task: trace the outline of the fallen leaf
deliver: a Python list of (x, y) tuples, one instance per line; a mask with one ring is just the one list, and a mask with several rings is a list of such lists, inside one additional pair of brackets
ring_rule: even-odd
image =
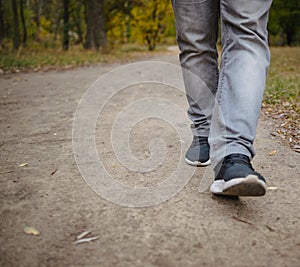
[(276, 232), (275, 231), (273, 228), (266, 224), (265, 226), (272, 232)]
[(269, 156), (273, 156), (278, 152), (276, 150), (272, 150), (269, 154)]
[(25, 227), (24, 230), (25, 233), (28, 234), (38, 236), (40, 233), (38, 230), (33, 227)]
[(294, 146), (296, 147), (292, 148), (293, 151), (299, 153), (300, 153), (300, 147), (298, 146)]
[(28, 163), (24, 163), (17, 165), (20, 167), (24, 167), (28, 165)]
[(267, 187), (267, 190), (277, 190), (278, 188), (274, 186), (269, 186), (271, 187)]
[(77, 240), (81, 239), (90, 233), (92, 232), (89, 231), (85, 231), (83, 232), (76, 237)]
[(51, 172), (51, 175), (54, 175), (57, 171), (57, 167), (55, 170)]
[(94, 236), (96, 237), (84, 238), (76, 241), (74, 242), (77, 246), (77, 244), (88, 243), (92, 241), (96, 240), (100, 237), (98, 236)]

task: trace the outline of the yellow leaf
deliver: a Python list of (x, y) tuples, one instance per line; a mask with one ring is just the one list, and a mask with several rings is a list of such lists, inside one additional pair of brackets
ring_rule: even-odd
[(23, 167), (28, 165), (28, 163), (23, 163), (18, 165), (19, 167)]
[(269, 186), (271, 187), (267, 187), (267, 190), (277, 190), (278, 188), (274, 186)]
[(25, 227), (24, 230), (25, 233), (28, 234), (38, 236), (40, 233), (38, 230), (33, 227)]
[(272, 150), (269, 154), (269, 156), (273, 156), (278, 152), (276, 150)]

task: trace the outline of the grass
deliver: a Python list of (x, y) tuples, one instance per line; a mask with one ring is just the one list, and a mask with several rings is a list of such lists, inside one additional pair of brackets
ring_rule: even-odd
[(300, 47), (272, 47), (271, 50), (271, 64), (270, 68), (265, 92), (265, 96), (264, 100), (265, 104), (273, 106), (273, 107), (280, 106), (288, 107), (289, 106), (296, 111), (300, 117)]
[[(107, 63), (129, 61), (132, 59), (138, 58), (144, 56), (148, 56), (150, 52), (147, 51), (147, 46), (143, 46), (134, 44), (120, 46), (113, 49), (108, 53), (103, 53), (91, 50), (86, 50), (81, 47), (83, 46), (74, 46), (70, 47), (69, 51), (62, 51), (61, 48), (50, 47), (46, 48), (42, 46), (36, 46), (24, 48), (21, 47), (18, 51), (12, 51), (0, 50), (0, 69), (4, 72), (13, 72), (21, 70), (34, 70), (65, 67), (69, 67), (82, 66), (99, 63)], [(166, 51), (166, 46), (158, 46), (156, 51)]]
[(287, 144), (296, 152), (300, 153), (300, 72), (300, 47), (277, 47), (271, 49), (272, 59), (264, 97), (263, 112), (274, 121), (274, 130), (272, 131), (272, 135), (277, 137), (282, 141)]

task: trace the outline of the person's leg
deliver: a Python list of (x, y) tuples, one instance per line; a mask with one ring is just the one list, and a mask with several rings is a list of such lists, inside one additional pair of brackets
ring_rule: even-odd
[[(248, 165), (255, 154), (253, 143), (256, 134), (256, 130), (266, 79), (270, 58), (268, 45), (267, 30), (268, 13), (272, 0), (221, 0), (222, 52), (220, 74), (215, 106), (212, 121), (210, 136), (209, 140), (211, 148), (211, 154), (212, 164), (217, 172), (223, 159), (232, 154), (239, 154), (243, 156), (234, 158), (242, 164), (244, 161), (243, 154), (247, 159)], [(249, 165), (249, 173), (251, 168)]]
[[(188, 115), (192, 122), (191, 126), (194, 137), (194, 141), (186, 155), (186, 162), (193, 165), (207, 165), (209, 162), (209, 148), (207, 138), (209, 134), (211, 117), (218, 80), (218, 55), (216, 45), (218, 33), (219, 6), (219, 0), (211, 0), (207, 1), (199, 0), (173, 0), (172, 2), (175, 16), (177, 36), (177, 40), (180, 51), (180, 62), (183, 69), (183, 73), (188, 101), (189, 102)], [(202, 146), (202, 151), (198, 150)]]

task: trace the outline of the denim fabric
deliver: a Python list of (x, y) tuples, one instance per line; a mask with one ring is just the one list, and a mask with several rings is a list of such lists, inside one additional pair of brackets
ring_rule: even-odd
[[(183, 75), (189, 104), (188, 115), (192, 121), (192, 130), (194, 135), (201, 136), (208, 136), (211, 149), (210, 154), (213, 167), (217, 165), (225, 156), (237, 153), (243, 154), (251, 158), (256, 154), (252, 144), (256, 134), (256, 130), (270, 59), (267, 28), (268, 14), (272, 0), (172, 0), (175, 17), (177, 34), (177, 40), (180, 51), (180, 62), (183, 69)], [(218, 55), (216, 47), (218, 32), (218, 22), (220, 18), (221, 24), (222, 50), (220, 67), (218, 67)], [(214, 99), (214, 104), (208, 106), (206, 97), (201, 97), (203, 84), (211, 93)], [(203, 83), (192, 82), (188, 72), (193, 72)]]

